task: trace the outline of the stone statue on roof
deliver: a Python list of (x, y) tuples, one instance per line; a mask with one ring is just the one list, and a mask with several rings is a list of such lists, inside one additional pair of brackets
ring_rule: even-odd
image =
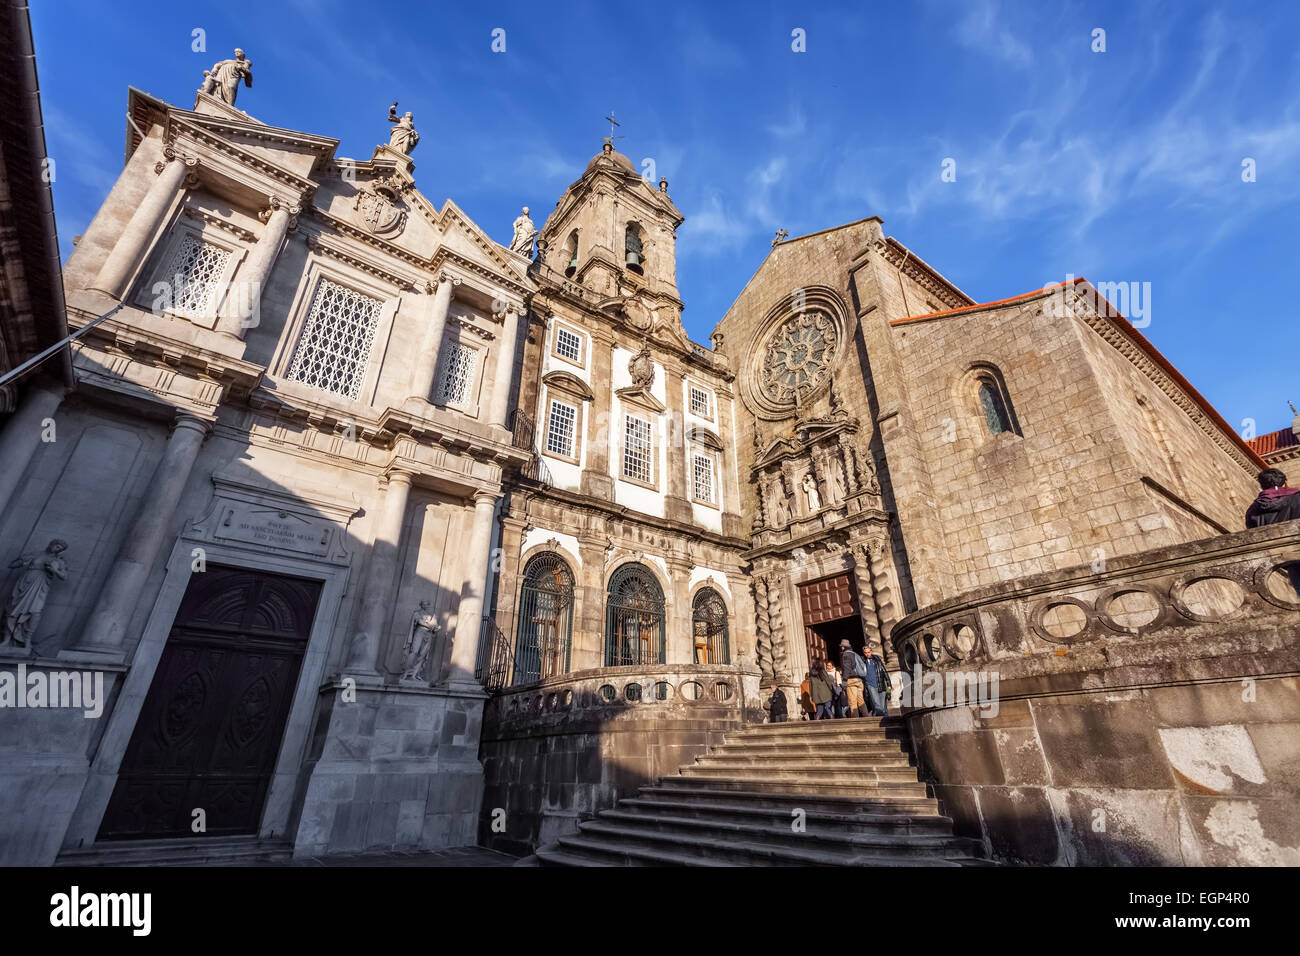
[(217, 62), (211, 69), (203, 71), (205, 79), (199, 91), (221, 100), (231, 106), (235, 106), (240, 80), (251, 89), (253, 79), (251, 67), (251, 62), (247, 60), (243, 49), (235, 48), (234, 58)]

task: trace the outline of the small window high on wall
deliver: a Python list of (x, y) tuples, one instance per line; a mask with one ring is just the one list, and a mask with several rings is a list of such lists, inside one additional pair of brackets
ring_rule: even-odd
[(1021, 435), (1010, 400), (1000, 374), (993, 368), (978, 370), (974, 378), (976, 397), (987, 431), (991, 436), (1006, 433)]

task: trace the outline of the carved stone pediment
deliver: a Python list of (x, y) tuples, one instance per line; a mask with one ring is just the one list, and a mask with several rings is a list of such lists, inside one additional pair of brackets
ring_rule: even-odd
[(581, 379), (572, 373), (561, 370), (555, 370), (548, 373), (542, 377), (542, 382), (552, 389), (568, 393), (585, 401), (592, 401), (595, 397), (590, 387)]
[(651, 393), (648, 387), (626, 387), (616, 390), (616, 394), (623, 402), (634, 404), (657, 414), (664, 412), (667, 407)]

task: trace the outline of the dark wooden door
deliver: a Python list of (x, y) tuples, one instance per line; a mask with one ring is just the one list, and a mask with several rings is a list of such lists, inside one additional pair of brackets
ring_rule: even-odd
[(810, 669), (822, 668), (828, 656), (838, 667), (839, 659), (838, 639), (833, 647), (828, 648), (823, 626), (829, 622), (858, 617), (859, 607), (853, 581), (849, 574), (845, 573), (824, 579), (800, 585), (799, 590), (802, 618), (806, 639)]
[[(192, 575), (126, 751), (99, 835), (100, 839), (135, 839), (256, 833), (321, 590), (321, 582), (211, 565), (206, 571)], [(204, 810), (206, 832), (194, 832), (195, 809)]]

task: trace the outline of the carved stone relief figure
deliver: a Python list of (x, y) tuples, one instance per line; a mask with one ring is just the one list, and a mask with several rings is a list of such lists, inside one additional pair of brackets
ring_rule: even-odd
[(791, 514), (785, 490), (779, 481), (771, 485), (772, 499), (772, 514), (775, 527), (782, 528), (789, 524), (791, 518)]
[(814, 514), (820, 510), (822, 506), (821, 497), (818, 490), (817, 481), (810, 472), (804, 476), (800, 486), (805, 495), (809, 515)]
[(0, 646), (30, 647), (47, 601), (50, 588), (54, 580), (66, 580), (68, 571), (67, 564), (61, 556), (68, 546), (63, 540), (55, 539), (50, 541), (44, 553), (33, 556), (22, 556), (10, 563), (10, 569), (22, 569), (4, 609), (4, 631)]
[(413, 124), (413, 114), (408, 111), (399, 119), (396, 112), (397, 103), (395, 101), (390, 107), (388, 115), (388, 122), (396, 125), (390, 130), (390, 147), (406, 155), (410, 155), (418, 143), (420, 137)]
[(236, 48), (234, 52), (234, 58), (220, 61), (214, 64), (212, 68), (204, 71), (204, 80), (199, 92), (214, 96), (233, 107), (235, 104), (240, 81), (243, 81), (246, 87), (251, 88), (253, 79), (250, 61), (246, 60), (244, 50)]
[(405, 643), (402, 680), (428, 680), (427, 667), (434, 638), (440, 628), (435, 617), (430, 611), (431, 603), (427, 600), (419, 602), (419, 609), (413, 613), (410, 630)]
[(834, 501), (842, 503), (848, 496), (847, 486), (841, 460), (833, 456), (829, 456), (825, 462), (825, 470), (828, 476), (831, 494)]

